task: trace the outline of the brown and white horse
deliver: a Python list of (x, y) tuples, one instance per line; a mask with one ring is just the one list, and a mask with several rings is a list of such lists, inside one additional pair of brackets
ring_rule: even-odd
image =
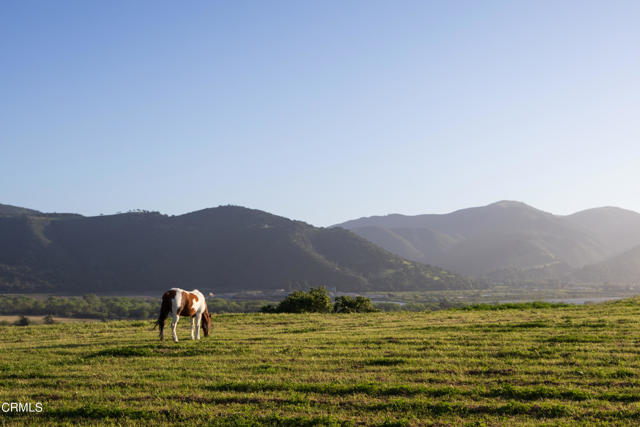
[(166, 319), (170, 313), (172, 317), (171, 329), (173, 341), (178, 342), (176, 329), (180, 316), (187, 316), (191, 317), (191, 339), (200, 339), (200, 327), (202, 327), (205, 337), (208, 337), (211, 324), (210, 315), (207, 309), (205, 298), (203, 294), (198, 290), (194, 290), (190, 292), (177, 288), (172, 288), (164, 293), (162, 297), (162, 303), (159, 317), (156, 323), (160, 330), (159, 335), (162, 341), (164, 337), (164, 325)]

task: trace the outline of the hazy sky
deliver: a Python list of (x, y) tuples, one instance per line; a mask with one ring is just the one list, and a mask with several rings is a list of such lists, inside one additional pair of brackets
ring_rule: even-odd
[(635, 1), (326, 1), (70, 1), (0, 1), (0, 202), (47, 211), (71, 211), (91, 215), (141, 208), (177, 214), (222, 204), (243, 205), (324, 226), (357, 217), (395, 212), (410, 214), (445, 212), (504, 199), (520, 200), (553, 213), (569, 213), (589, 207), (615, 205), (640, 211), (640, 4)]

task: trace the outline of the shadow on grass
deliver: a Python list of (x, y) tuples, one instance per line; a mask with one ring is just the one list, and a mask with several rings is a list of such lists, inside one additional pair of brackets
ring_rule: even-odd
[(362, 365), (369, 366), (395, 366), (405, 364), (407, 360), (400, 358), (377, 358), (375, 359), (365, 360)]
[(432, 387), (417, 385), (382, 385), (375, 383), (358, 383), (350, 384), (328, 383), (281, 383), (259, 382), (228, 382), (208, 385), (203, 388), (210, 391), (217, 391), (251, 393), (265, 391), (288, 391), (304, 393), (314, 393), (332, 395), (340, 395), (363, 394), (374, 396), (389, 396), (400, 395), (404, 396), (423, 395), (433, 397), (449, 396), (459, 394), (459, 391), (452, 387)]
[(116, 347), (112, 347), (88, 354), (85, 358), (112, 357), (126, 358), (131, 357), (185, 357), (192, 356), (207, 355), (212, 353), (212, 348), (203, 346), (188, 344), (186, 346), (181, 345), (146, 344), (148, 345), (140, 345), (136, 346), (132, 345)]
[(43, 418), (59, 420), (85, 420), (90, 419), (94, 420), (99, 419), (120, 419), (124, 418), (129, 419), (150, 419), (157, 415), (150, 411), (141, 410), (126, 408), (114, 408), (94, 405), (90, 404), (77, 408), (58, 408), (48, 409), (41, 414)]

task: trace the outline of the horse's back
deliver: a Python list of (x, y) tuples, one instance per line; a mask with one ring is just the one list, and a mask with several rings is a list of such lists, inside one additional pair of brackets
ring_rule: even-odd
[(187, 291), (180, 288), (171, 288), (164, 293), (162, 299), (164, 305), (166, 304), (168, 308), (175, 305), (174, 311), (181, 315), (194, 315), (196, 311), (199, 311), (206, 308), (206, 300), (203, 294), (199, 290), (195, 289), (191, 291)]

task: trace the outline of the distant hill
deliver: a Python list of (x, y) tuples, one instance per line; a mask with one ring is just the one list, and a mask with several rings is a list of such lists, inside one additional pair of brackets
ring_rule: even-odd
[(52, 218), (73, 217), (82, 217), (82, 215), (73, 213), (46, 213), (39, 211), (22, 207), (15, 206), (11, 205), (0, 204), (0, 217), (5, 216), (18, 216), (25, 215), (29, 216), (46, 217)]
[(609, 259), (640, 244), (640, 214), (617, 208), (597, 208), (566, 216), (555, 215), (539, 210), (520, 202), (503, 201), (486, 206), (460, 210), (449, 214), (408, 216), (396, 214), (356, 219), (336, 226), (350, 230), (378, 245), (401, 256), (418, 262), (435, 264), (465, 274), (485, 277), (495, 281), (522, 282), (570, 279), (574, 270)]
[(626, 285), (640, 285), (640, 246), (636, 246), (628, 251), (598, 263), (586, 266), (573, 273), (574, 277), (581, 282)]
[(619, 254), (628, 250), (640, 244), (640, 214), (636, 212), (614, 207), (603, 207), (582, 211), (562, 218), (571, 224), (581, 227), (596, 238), (603, 246), (609, 255)]
[(408, 261), (382, 249), (347, 230), (318, 228), (261, 211), (233, 206), (223, 206), (176, 216), (168, 216), (152, 212), (136, 212), (116, 215), (89, 217), (74, 215), (47, 214), (18, 208), (13, 214), (0, 216), (0, 291), (50, 290), (86, 293), (100, 291), (159, 291), (171, 286), (228, 291), (255, 289), (290, 289), (321, 285), (347, 290), (402, 290), (471, 288), (479, 283), (439, 268)]
[(38, 215), (42, 214), (41, 212), (34, 210), (10, 205), (0, 204), (0, 216), (4, 216), (27, 215)]

